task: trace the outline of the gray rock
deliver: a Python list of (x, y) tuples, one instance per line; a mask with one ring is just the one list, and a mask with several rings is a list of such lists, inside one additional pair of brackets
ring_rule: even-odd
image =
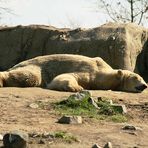
[(138, 130), (143, 130), (141, 128), (131, 125), (125, 125), (125, 126), (121, 128), (124, 130), (131, 130), (133, 131)]
[(111, 142), (107, 142), (103, 148), (112, 148), (112, 143)]
[(42, 138), (47, 138), (51, 137), (51, 133), (47, 132), (45, 132), (42, 134)]
[(95, 144), (91, 147), (94, 148), (102, 148), (97, 144)]
[(39, 105), (35, 103), (32, 103), (28, 106), (31, 108), (35, 109), (39, 108)]
[(92, 97), (89, 97), (88, 102), (93, 105), (96, 109), (100, 109), (95, 101)]
[(45, 140), (41, 139), (38, 141), (38, 144), (45, 144), (46, 143)]
[(83, 90), (78, 93), (80, 93), (88, 96), (91, 97), (91, 92), (87, 90)]
[(69, 98), (72, 98), (76, 100), (81, 100), (86, 97), (85, 96), (84, 94), (76, 93), (77, 94), (70, 95)]
[(87, 98), (91, 97), (91, 93), (87, 90), (83, 90), (81, 91), (69, 96), (69, 98), (74, 98), (76, 100), (81, 100), (87, 97)]
[(40, 137), (41, 137), (41, 134), (36, 132), (31, 132), (33, 133), (29, 133), (29, 137), (33, 138)]
[[(147, 68), (148, 64), (147, 59), (147, 29), (137, 25), (131, 23), (127, 24), (115, 23), (106, 23), (99, 27), (88, 29), (77, 29), (73, 30), (69, 29), (58, 29), (54, 27), (50, 26), (32, 25), (28, 26), (4, 27), (0, 27), (0, 44), (0, 51), (1, 55), (0, 62), (0, 70), (3, 71), (8, 69), (22, 61), (26, 60), (30, 58), (36, 57), (36, 55), (41, 56), (43, 52), (46, 54), (66, 53), (79, 54), (91, 56), (103, 57), (110, 66), (114, 68), (121, 69), (125, 68), (125, 69), (133, 71), (135, 69), (142, 74), (146, 74), (147, 78)], [(47, 45), (48, 48), (44, 51), (43, 51), (45, 44), (44, 44), (47, 39), (47, 34), (49, 34), (50, 43), (48, 40)], [(126, 30), (130, 32), (129, 36), (126, 36)], [(24, 49), (20, 49), (20, 45), (24, 45), (25, 43)], [(62, 35), (62, 41), (58, 41), (60, 40), (59, 36)], [(22, 36), (24, 40), (19, 40)], [(98, 44), (93, 44), (95, 40)], [(28, 51), (24, 55), (24, 51)], [(3, 37), (8, 35), (8, 38)], [(134, 45), (129, 43), (134, 42)], [(142, 52), (139, 57), (139, 52)], [(85, 39), (89, 40), (89, 46), (87, 40)], [(127, 53), (134, 53), (131, 55)], [(56, 34), (51, 32), (55, 31)], [(98, 51), (98, 45), (100, 46)], [(110, 48), (109, 50), (109, 46), (113, 46)], [(111, 33), (113, 31), (114, 35)], [(137, 34), (137, 37), (134, 35)]]
[(65, 116), (65, 115), (59, 119), (58, 122), (58, 123), (69, 124), (82, 124), (82, 117), (80, 116)]
[(3, 144), (5, 148), (26, 148), (27, 146), (27, 145), (29, 138), (27, 133), (20, 131), (14, 131), (16, 132), (7, 133), (4, 135), (3, 140)]

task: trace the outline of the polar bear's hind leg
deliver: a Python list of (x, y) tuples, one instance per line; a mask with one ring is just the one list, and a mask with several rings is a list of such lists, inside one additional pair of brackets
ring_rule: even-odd
[(35, 74), (28, 71), (11, 71), (13, 72), (9, 72), (9, 76), (5, 81), (6, 88), (7, 87), (35, 87), (40, 86), (40, 81), (39, 79)]

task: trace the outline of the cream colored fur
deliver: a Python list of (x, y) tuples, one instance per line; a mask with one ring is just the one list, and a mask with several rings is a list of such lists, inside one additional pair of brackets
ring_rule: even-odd
[[(3, 87), (15, 86), (18, 87), (44, 87), (55, 90), (66, 91), (79, 91), (83, 89), (89, 89), (98, 90), (100, 89), (107, 90), (111, 89), (112, 90), (128, 91), (133, 92), (140, 92), (139, 87), (143, 86), (147, 87), (147, 85), (144, 81), (139, 75), (129, 71), (125, 70), (115, 70), (110, 67), (103, 59), (99, 57), (91, 58), (83, 56), (78, 55), (58, 54), (50, 55), (37, 57), (20, 63), (16, 65), (7, 71), (0, 73), (0, 86)], [(137, 89), (138, 86), (138, 91)]]

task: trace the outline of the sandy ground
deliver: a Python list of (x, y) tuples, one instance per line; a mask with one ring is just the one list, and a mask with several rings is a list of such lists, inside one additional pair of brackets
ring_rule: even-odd
[[(101, 147), (108, 141), (112, 142), (114, 148), (148, 148), (148, 89), (143, 92), (138, 94), (134, 93), (130, 93), (107, 91), (91, 91), (93, 97), (98, 97), (102, 96), (110, 98), (114, 101), (125, 104), (127, 108), (130, 119), (127, 123), (118, 123), (88, 119), (84, 120), (84, 123), (80, 125), (72, 125), (62, 124), (56, 123), (60, 116), (55, 114), (50, 109), (46, 110), (39, 108), (34, 109), (27, 106), (30, 104), (37, 101), (46, 101), (53, 102), (64, 99), (73, 93), (53, 91), (39, 88), (1, 88), (0, 91), (0, 133), (3, 134), (10, 131), (18, 130), (22, 130), (28, 132), (38, 132), (42, 133), (45, 132), (66, 131), (72, 134), (78, 138), (81, 142), (74, 142), (70, 144), (63, 142), (55, 142), (51, 144), (39, 144), (35, 143), (28, 146), (31, 148), (44, 148), (48, 147), (55, 148), (91, 148), (93, 144), (98, 143)], [(138, 130), (133, 132), (129, 131), (123, 131), (122, 127), (127, 124), (131, 124), (139, 127), (143, 130)]]

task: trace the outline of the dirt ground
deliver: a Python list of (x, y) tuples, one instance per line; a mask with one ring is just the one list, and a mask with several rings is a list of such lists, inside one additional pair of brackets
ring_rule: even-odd
[[(47, 110), (39, 108), (34, 109), (27, 106), (30, 104), (37, 101), (46, 101), (53, 102), (64, 99), (73, 93), (66, 92), (62, 92), (54, 91), (38, 88), (1, 88), (0, 91), (0, 133), (3, 134), (10, 131), (18, 130), (22, 130), (28, 132), (28, 133), (33, 132), (43, 133), (45, 132), (66, 131), (72, 134), (78, 138), (81, 142), (74, 142), (70, 144), (63, 142), (56, 142), (44, 144), (38, 144), (38, 142), (30, 144), (29, 145), (30, 148), (44, 148), (48, 147), (55, 148), (91, 148), (93, 144), (98, 143), (101, 147), (108, 141), (112, 142), (114, 148), (148, 148), (148, 89), (143, 92), (138, 94), (134, 93), (130, 93), (110, 91), (91, 91), (93, 97), (98, 97), (102, 96), (110, 98), (114, 101), (125, 104), (127, 107), (128, 113), (130, 117), (129, 121), (126, 123), (117, 123), (104, 121), (100, 121), (93, 119), (84, 119), (83, 124), (79, 125), (58, 124), (57, 121), (61, 116), (54, 114), (52, 109)], [(123, 131), (122, 127), (127, 124), (131, 124), (140, 128), (142, 130), (130, 131)]]

